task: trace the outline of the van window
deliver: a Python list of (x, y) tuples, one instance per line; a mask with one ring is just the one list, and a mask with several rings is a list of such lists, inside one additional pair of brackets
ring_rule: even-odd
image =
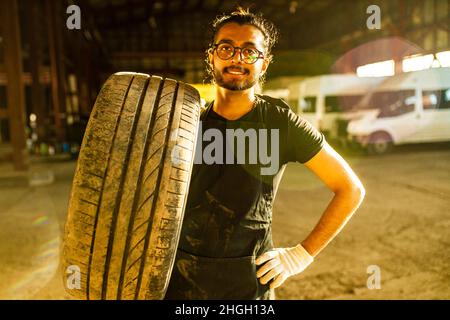
[(443, 92), (441, 101), (441, 105), (440, 109), (450, 109), (450, 88), (445, 89), (447, 90), (443, 90)]
[(450, 109), (450, 88), (446, 88), (448, 89), (440, 90), (431, 90), (423, 91), (422, 97), (423, 107), (424, 110), (441, 109)]
[(397, 116), (414, 111), (415, 107), (415, 103), (416, 99), (414, 90), (403, 90), (401, 91), (394, 91), (378, 92), (374, 93), (369, 101), (369, 105), (375, 108), (381, 109), (378, 118)]
[(326, 113), (333, 112), (345, 112), (351, 110), (353, 106), (355, 106), (362, 97), (362, 95), (348, 95), (344, 96), (326, 96), (325, 99), (325, 111)]
[(316, 111), (316, 97), (305, 97), (300, 100), (300, 107), (303, 113), (312, 113)]

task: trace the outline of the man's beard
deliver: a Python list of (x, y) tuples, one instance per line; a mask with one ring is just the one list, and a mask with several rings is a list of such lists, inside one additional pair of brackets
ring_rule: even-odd
[(241, 68), (246, 71), (247, 76), (243, 79), (232, 79), (228, 81), (224, 80), (223, 74), (226, 72), (227, 68), (224, 68), (222, 72), (215, 68), (214, 67), (213, 76), (214, 74), (214, 79), (217, 85), (226, 89), (233, 91), (241, 91), (249, 89), (253, 87), (258, 82), (258, 78), (254, 75), (248, 76), (249, 71), (244, 68)]

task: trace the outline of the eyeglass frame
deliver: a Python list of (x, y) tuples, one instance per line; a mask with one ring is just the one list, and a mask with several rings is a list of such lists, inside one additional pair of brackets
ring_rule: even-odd
[[(227, 42), (218, 42), (220, 43), (216, 43), (211, 46), (212, 52), (214, 52), (220, 44), (227, 44), (233, 47), (233, 54), (229, 57), (231, 58), (225, 59), (221, 58), (218, 54), (218, 57), (222, 60), (229, 60), (234, 58), (236, 54), (237, 49), (239, 49), (239, 54), (241, 61), (242, 61), (247, 64), (252, 64), (256, 63), (259, 59), (265, 59), (264, 53), (255, 48), (249, 47), (240, 47), (234, 46), (231, 44)], [(258, 56), (255, 60), (254, 62), (250, 63), (246, 62), (242, 56), (242, 50), (246, 48), (250, 48), (257, 51), (259, 55)]]

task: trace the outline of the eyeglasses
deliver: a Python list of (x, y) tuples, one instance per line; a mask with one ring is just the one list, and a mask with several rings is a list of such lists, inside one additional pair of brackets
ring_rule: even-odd
[(259, 59), (263, 59), (264, 57), (263, 53), (256, 49), (251, 47), (235, 47), (228, 43), (219, 43), (212, 46), (213, 51), (216, 50), (218, 57), (223, 60), (227, 60), (232, 59), (235, 55), (238, 48), (240, 51), (240, 59), (244, 62), (248, 64), (253, 64)]

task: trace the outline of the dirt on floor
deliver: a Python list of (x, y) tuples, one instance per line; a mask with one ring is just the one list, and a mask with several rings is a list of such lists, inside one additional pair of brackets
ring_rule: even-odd
[[(362, 155), (341, 153), (362, 181), (366, 189), (366, 197), (361, 206), (343, 230), (316, 258), (315, 262), (304, 272), (287, 280), (276, 292), (276, 299), (450, 299), (450, 190), (450, 147), (448, 143), (399, 147), (392, 153), (384, 156), (370, 157)], [(54, 182), (48, 185), (30, 187), (20, 179), (7, 176), (13, 168), (8, 164), (0, 163), (0, 295), (0, 299), (71, 299), (64, 290), (62, 279), (58, 266), (62, 230), (65, 219), (75, 161), (46, 162), (35, 164), (33, 170), (41, 171), (50, 170), (54, 173)], [(333, 195), (317, 177), (302, 165), (293, 163), (286, 170), (274, 205), (273, 220), (274, 241), (276, 246), (293, 246), (302, 241), (317, 222)], [(373, 270), (379, 271), (379, 287), (369, 289), (368, 282), (373, 285)]]

